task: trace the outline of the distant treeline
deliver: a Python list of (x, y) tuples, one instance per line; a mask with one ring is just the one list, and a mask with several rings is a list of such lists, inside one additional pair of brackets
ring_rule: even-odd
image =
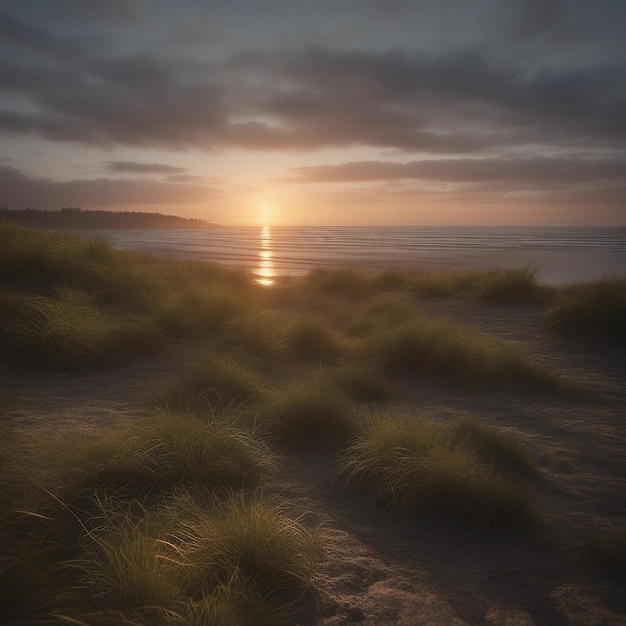
[(5, 218), (37, 228), (66, 229), (95, 229), (118, 228), (203, 228), (217, 226), (202, 219), (187, 218), (157, 213), (123, 211), (83, 210), (78, 207), (62, 208), (56, 211), (49, 211), (32, 209), (12, 210), (5, 207), (0, 209), (0, 218)]

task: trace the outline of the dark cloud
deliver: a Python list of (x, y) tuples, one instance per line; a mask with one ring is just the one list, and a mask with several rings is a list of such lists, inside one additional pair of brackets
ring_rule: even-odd
[(295, 182), (318, 183), (385, 181), (398, 181), (407, 180), (464, 184), (471, 183), (504, 183), (509, 190), (533, 188), (538, 189), (575, 185), (621, 186), (626, 177), (626, 159), (576, 159), (535, 157), (537, 158), (513, 159), (492, 158), (484, 159), (448, 159), (413, 161), (406, 163), (383, 161), (358, 162), (297, 168), (291, 180)]
[(7, 166), (0, 166), (0, 205), (15, 208), (57, 209), (63, 206), (80, 206), (85, 209), (94, 209), (112, 207), (118, 207), (180, 204), (207, 202), (216, 197), (218, 191), (212, 186), (150, 181), (106, 178), (60, 182), (26, 175), (17, 169)]
[(520, 3), (520, 15), (516, 25), (522, 35), (529, 36), (535, 35), (562, 33), (570, 17), (568, 11), (568, 4), (567, 0), (522, 0)]
[(578, 142), (623, 145), (626, 138), (626, 86), (622, 80), (624, 67), (616, 63), (585, 68), (540, 71), (530, 74), (494, 62), (481, 53), (468, 51), (437, 57), (401, 53), (343, 52), (324, 50), (310, 50), (283, 62), (280, 69), (288, 87), (269, 97), (263, 108), (288, 124), (333, 143), (358, 143), (418, 150), (460, 152), (493, 146), (553, 142), (569, 144)]
[[(363, 146), (380, 155), (390, 151), (395, 159), (295, 169), (291, 182), (360, 183), (370, 181), (381, 190), (375, 199), (383, 204), (385, 194), (447, 193), (451, 190), (467, 190), (483, 201), (506, 194), (538, 194), (553, 201), (623, 203), (626, 174), (626, 44), (621, 29), (626, 18), (626, 3), (613, 0), (521, 0), (517, 2), (442, 0), (431, 10), (423, 3), (372, 0), (340, 3), (321, 1), (312, 8), (279, 12), (286, 3), (272, 2), (245, 14), (250, 33), (236, 27), (250, 2), (176, 3), (142, 1), (100, 3), (34, 0), (4, 9), (0, 19), (0, 133), (113, 149), (118, 145), (213, 151), (228, 149), (298, 151)], [(182, 168), (156, 163), (109, 161), (108, 172), (159, 176), (159, 183), (121, 178), (60, 182), (28, 177), (13, 169), (1, 167), (2, 204), (48, 208), (74, 204), (89, 207), (195, 202), (218, 193)], [(326, 20), (329, 29), (317, 38), (314, 30)], [(408, 163), (401, 163), (397, 153), (415, 154)], [(358, 20), (350, 20), (350, 11), (360, 11)], [(300, 12), (315, 25), (309, 30)]]
[(170, 165), (155, 163), (144, 163), (129, 161), (110, 161), (105, 164), (105, 169), (112, 172), (144, 174), (153, 174), (176, 175), (185, 172), (186, 168), (172, 166)]
[(162, 180), (166, 182), (177, 183), (205, 183), (206, 179), (202, 176), (195, 175), (181, 174), (176, 174), (172, 175), (165, 176)]
[[(502, 151), (529, 145), (607, 147), (623, 150), (626, 143), (626, 90), (624, 57), (532, 67), (523, 61), (500, 60), (485, 46), (429, 52), (405, 49), (383, 51), (366, 48), (347, 50), (313, 47), (280, 51), (244, 52), (210, 61), (129, 46), (98, 47), (45, 26), (43, 22), (7, 13), (2, 21), (4, 38), (0, 44), (0, 101), (0, 131), (15, 135), (33, 135), (56, 141), (112, 146), (119, 144), (177, 149), (191, 147), (209, 150), (236, 147), (254, 150), (308, 150), (329, 147), (361, 146), (449, 154)], [(553, 0), (544, 6), (527, 0), (514, 23), (540, 31), (555, 31), (568, 15), (581, 15), (566, 3)]]
[(78, 52), (77, 46), (69, 40), (55, 35), (32, 20), (28, 20), (4, 10), (0, 12), (0, 37), (5, 48), (12, 45), (24, 52), (29, 52), (43, 55), (60, 56), (66, 56)]

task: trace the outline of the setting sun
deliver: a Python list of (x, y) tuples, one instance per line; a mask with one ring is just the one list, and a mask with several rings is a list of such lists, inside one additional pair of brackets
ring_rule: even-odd
[(260, 218), (262, 226), (271, 226), (274, 222), (274, 211), (272, 206), (268, 204), (264, 204), (261, 208), (260, 213)]

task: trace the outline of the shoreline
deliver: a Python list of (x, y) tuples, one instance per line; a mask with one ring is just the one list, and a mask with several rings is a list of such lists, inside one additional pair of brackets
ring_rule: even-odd
[[(80, 232), (81, 236), (103, 236), (117, 248), (158, 254), (170, 258), (209, 261), (236, 267), (244, 267), (265, 277), (302, 276), (318, 267), (333, 268), (354, 267), (374, 271), (398, 270), (415, 271), (442, 271), (483, 270), (530, 266), (539, 269), (542, 282), (553, 285), (583, 282), (626, 275), (626, 229), (572, 229), (576, 234), (572, 240), (568, 235), (570, 228), (457, 228), (447, 228), (377, 229), (364, 227), (338, 228), (256, 227), (222, 227), (195, 231), (127, 230)], [(555, 238), (548, 235), (555, 232), (560, 234)]]

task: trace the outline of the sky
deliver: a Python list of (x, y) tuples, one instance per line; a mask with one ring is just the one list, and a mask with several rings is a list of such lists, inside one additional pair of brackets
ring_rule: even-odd
[(622, 0), (223, 0), (30, 0), (26, 2), (0, 0), (0, 207), (47, 209), (79, 205), (84, 209), (133, 210), (167, 213), (228, 225), (331, 224), (396, 225), (519, 224), (626, 225), (626, 2)]

